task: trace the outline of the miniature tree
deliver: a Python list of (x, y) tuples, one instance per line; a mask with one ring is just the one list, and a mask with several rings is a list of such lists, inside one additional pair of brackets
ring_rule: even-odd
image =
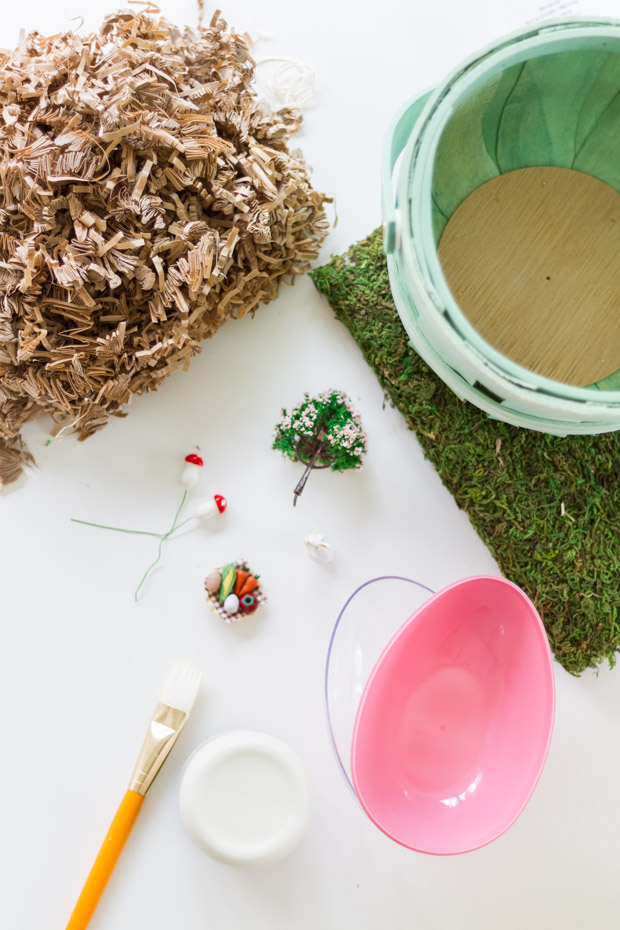
[(283, 408), (281, 421), (276, 425), (273, 448), (279, 450), (292, 461), (306, 463), (306, 468), (294, 491), (294, 506), (304, 488), (312, 469), (329, 467), (334, 471), (342, 471), (353, 468), (361, 469), (367, 446), (367, 438), (362, 426), (360, 417), (346, 394), (340, 391), (331, 390), (312, 397), (305, 393), (303, 401), (289, 413)]

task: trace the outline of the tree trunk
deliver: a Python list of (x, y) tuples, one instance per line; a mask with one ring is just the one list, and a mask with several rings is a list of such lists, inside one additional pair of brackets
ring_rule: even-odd
[(318, 445), (307, 464), (303, 474), (294, 490), (294, 507), (296, 505), (298, 498), (303, 491), (315, 462), (323, 450), (324, 445), (321, 441)]

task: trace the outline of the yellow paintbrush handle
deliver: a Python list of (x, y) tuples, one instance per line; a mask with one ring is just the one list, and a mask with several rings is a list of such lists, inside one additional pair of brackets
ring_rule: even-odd
[(128, 789), (119, 807), (84, 886), (67, 926), (66, 930), (84, 930), (89, 922), (133, 826), (144, 800), (144, 796)]

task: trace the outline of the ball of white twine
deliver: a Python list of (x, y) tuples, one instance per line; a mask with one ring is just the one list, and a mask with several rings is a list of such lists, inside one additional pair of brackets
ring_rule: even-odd
[(272, 63), (279, 63), (279, 67), (275, 71), (270, 80), (266, 84), (275, 97), (286, 106), (293, 108), (300, 108), (313, 98), (315, 91), (315, 73), (312, 68), (294, 59), (282, 58), (266, 58), (258, 61), (257, 66)]

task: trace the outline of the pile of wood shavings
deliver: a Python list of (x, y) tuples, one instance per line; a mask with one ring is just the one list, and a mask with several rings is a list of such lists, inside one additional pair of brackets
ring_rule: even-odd
[(82, 440), (103, 426), (111, 414), (120, 414), (132, 395), (154, 390), (179, 366), (186, 368), (202, 342), (230, 317), (237, 318), (276, 296), (281, 278), (306, 271), (326, 233), (325, 196), (311, 189), (308, 170), (299, 152), (288, 152), (287, 139), (300, 123), (290, 109), (271, 113), (258, 103), (252, 87), (254, 69), (246, 37), (231, 32), (217, 12), (207, 29), (181, 31), (149, 11), (108, 16), (99, 33), (83, 37), (70, 33), (46, 38), (34, 32), (0, 61), (0, 484), (16, 480), (29, 456), (19, 433), (23, 424), (45, 410), (61, 429), (73, 429)]

